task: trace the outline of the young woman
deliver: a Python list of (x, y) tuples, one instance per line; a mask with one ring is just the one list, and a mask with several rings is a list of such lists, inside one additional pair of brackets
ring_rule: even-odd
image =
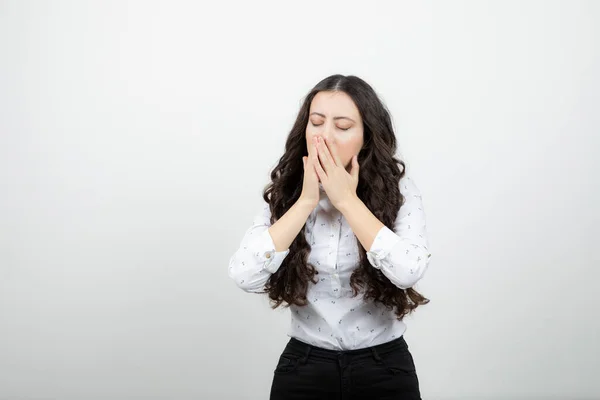
[(389, 113), (369, 84), (355, 76), (333, 75), (319, 82), (307, 95), (285, 144), (285, 152), (270, 175), (272, 180), (263, 193), (264, 204), (230, 260), (229, 276), (246, 292), (267, 293), (275, 308), (283, 304), (291, 308), (290, 340), (281, 355), (275, 368), (271, 391), (271, 400), (316, 399), (421, 399), (414, 361), (403, 336), (406, 328), (403, 317), (428, 300), (412, 288), (426, 271), (430, 257), (422, 199), (415, 182), (405, 174), (405, 163), (395, 157), (397, 145)]

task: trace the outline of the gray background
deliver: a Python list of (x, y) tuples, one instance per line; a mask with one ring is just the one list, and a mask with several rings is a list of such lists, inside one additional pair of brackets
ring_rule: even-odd
[(286, 342), (288, 311), (271, 311), (265, 297), (243, 293), (227, 276), (227, 263), (260, 206), (261, 191), (279, 156), (304, 94), (319, 80), (332, 73), (355, 74), (370, 82), (390, 108), (407, 167), (423, 193), (434, 258), (418, 289), (433, 301), (408, 319), (407, 339), (417, 365), (424, 399), (580, 399), (600, 397), (598, 282), (599, 186), (600, 99), (599, 1), (527, 1), (343, 2), (246, 2), (211, 4), (196, 2), (1, 1), (0, 16), (0, 399), (267, 399), (276, 360)]

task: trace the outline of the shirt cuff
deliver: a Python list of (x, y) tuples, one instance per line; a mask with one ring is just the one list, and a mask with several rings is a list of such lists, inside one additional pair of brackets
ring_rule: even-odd
[(367, 258), (373, 267), (380, 270), (382, 266), (382, 261), (390, 252), (399, 241), (400, 239), (396, 233), (384, 225), (377, 234), (370, 249), (367, 253)]
[(263, 263), (263, 268), (271, 273), (275, 273), (282, 263), (284, 259), (290, 251), (289, 249), (283, 251), (277, 252), (273, 241), (268, 229), (266, 229), (261, 235), (261, 246), (259, 246), (259, 251), (254, 255), (258, 257), (259, 261)]

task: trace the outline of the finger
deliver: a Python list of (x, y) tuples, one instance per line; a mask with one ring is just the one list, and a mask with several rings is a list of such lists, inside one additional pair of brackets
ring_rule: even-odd
[(316, 150), (313, 154), (313, 162), (314, 168), (317, 174), (321, 181), (322, 182), (327, 175), (324, 169), (319, 161), (319, 156), (317, 151)]
[(359, 168), (358, 159), (357, 161), (358, 156), (356, 154), (354, 157), (353, 155), (352, 161), (351, 176), (357, 181), (358, 181), (359, 175)]
[(312, 151), (310, 155), (309, 153), (310, 161), (313, 164), (317, 163), (318, 164), (320, 163), (318, 155), (318, 151), (317, 147), (316, 138), (313, 142), (312, 147)]
[(317, 137), (318, 144), (317, 144), (319, 159), (320, 159), (324, 169), (327, 173), (329, 173), (332, 167), (335, 166), (326, 145), (325, 144), (322, 139), (318, 138)]
[[(311, 160), (314, 164), (322, 164), (323, 160), (321, 158), (319, 154), (319, 146), (316, 136), (314, 139), (313, 137), (313, 142), (312, 147), (313, 145), (313, 150)], [(324, 165), (321, 166), (324, 168)]]
[(331, 155), (332, 160), (334, 160), (335, 164), (341, 167), (343, 163), (342, 163), (341, 159), (337, 150), (337, 146), (333, 143), (332, 143), (330, 139), (326, 138), (325, 139), (325, 143), (330, 155)]

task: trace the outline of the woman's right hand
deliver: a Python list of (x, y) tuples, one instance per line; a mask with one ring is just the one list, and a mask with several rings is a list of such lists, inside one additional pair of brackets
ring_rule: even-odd
[(304, 171), (303, 186), (301, 194), (299, 199), (315, 208), (320, 200), (319, 179), (317, 174), (311, 157), (304, 156), (303, 159)]

